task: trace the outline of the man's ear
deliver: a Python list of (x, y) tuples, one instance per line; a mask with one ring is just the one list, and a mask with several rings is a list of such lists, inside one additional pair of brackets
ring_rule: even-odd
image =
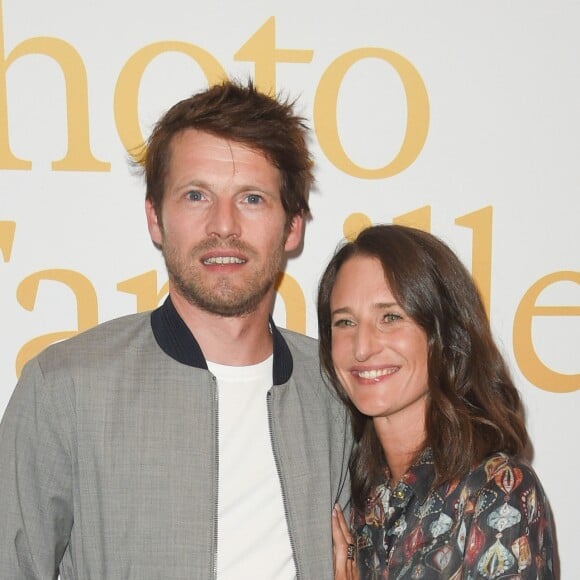
[(300, 245), (302, 241), (304, 224), (304, 217), (302, 213), (300, 213), (295, 215), (292, 219), (288, 228), (288, 231), (284, 249), (287, 252), (291, 252), (297, 249)]
[(162, 246), (163, 238), (163, 234), (160, 217), (159, 217), (158, 213), (150, 199), (145, 199), (145, 208), (149, 233), (152, 240), (155, 246), (160, 249)]

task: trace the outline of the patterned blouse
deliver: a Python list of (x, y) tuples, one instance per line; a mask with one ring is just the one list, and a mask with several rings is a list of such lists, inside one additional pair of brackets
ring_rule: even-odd
[(532, 468), (503, 454), (492, 455), (462, 479), (433, 490), (434, 470), (431, 450), (427, 449), (391, 491), (387, 482), (377, 486), (367, 501), (366, 513), (351, 511), (357, 542), (358, 558), (361, 580), (388, 579), (447, 579), (451, 580), (496, 579), (558, 579), (553, 543), (555, 535), (551, 512), (541, 485)]

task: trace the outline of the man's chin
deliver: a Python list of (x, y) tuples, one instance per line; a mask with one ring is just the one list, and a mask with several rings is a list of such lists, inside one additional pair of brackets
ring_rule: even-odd
[(192, 305), (211, 314), (224, 318), (244, 317), (249, 315), (256, 311), (264, 298), (264, 295), (260, 296), (250, 296), (242, 300), (238, 292), (237, 294), (217, 297), (215, 295), (210, 297), (190, 294), (186, 297), (187, 301)]
[(232, 285), (230, 280), (221, 280), (214, 284), (202, 287), (185, 283), (183, 279), (173, 276), (171, 280), (172, 289), (179, 294), (190, 304), (194, 307), (214, 315), (226, 318), (243, 317), (252, 314), (263, 304), (264, 300), (268, 300), (268, 296), (272, 291), (274, 281), (256, 289), (254, 284), (251, 292), (249, 289), (250, 283), (239, 286)]

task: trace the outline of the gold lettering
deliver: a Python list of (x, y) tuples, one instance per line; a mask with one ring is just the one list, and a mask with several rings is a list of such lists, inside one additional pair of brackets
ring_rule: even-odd
[(283, 299), (286, 311), (286, 321), (285, 328), (304, 334), (306, 331), (306, 304), (304, 295), (302, 290), (296, 279), (284, 272), (279, 274), (276, 285), (276, 290), (281, 298)]
[(90, 148), (87, 81), (85, 67), (80, 56), (71, 45), (60, 39), (47, 37), (30, 38), (17, 45), (6, 58), (4, 54), (4, 43), (2, 7), (0, 2), (0, 169), (30, 170), (32, 166), (31, 162), (20, 159), (14, 156), (10, 148), (9, 139), (6, 74), (9, 67), (18, 59), (25, 55), (42, 54), (51, 58), (60, 65), (65, 79), (68, 135), (68, 149), (64, 158), (51, 164), (54, 171), (110, 171), (110, 164), (98, 160), (93, 156)]
[(544, 276), (534, 284), (526, 293), (520, 302), (515, 314), (513, 328), (513, 344), (515, 357), (521, 371), (528, 380), (542, 390), (559, 393), (570, 392), (580, 389), (580, 374), (565, 374), (556, 372), (545, 365), (538, 356), (535, 350), (532, 335), (532, 325), (534, 316), (580, 316), (580, 306), (537, 306), (536, 301), (542, 291), (552, 284), (565, 281), (572, 282), (580, 285), (580, 271), (561, 271)]
[[(429, 233), (431, 224), (431, 206), (425, 206), (393, 218), (393, 223), (423, 230)], [(343, 225), (343, 233), (345, 238), (350, 241), (355, 240), (359, 233), (364, 229), (372, 225), (372, 221), (369, 216), (363, 213), (353, 213), (346, 218)]]
[(220, 64), (212, 55), (201, 48), (188, 43), (182, 42), (165, 41), (152, 44), (145, 47), (136, 52), (127, 62), (119, 74), (114, 96), (114, 117), (119, 136), (126, 150), (138, 161), (137, 150), (142, 146), (144, 141), (139, 123), (138, 102), (140, 83), (145, 70), (153, 59), (164, 52), (179, 52), (191, 57), (200, 66), (210, 85), (220, 82), (227, 75)]
[(421, 230), (426, 232), (430, 232), (431, 226), (431, 206), (425, 206), (402, 215), (398, 216), (393, 219), (393, 223)]
[(256, 87), (263, 92), (272, 94), (276, 92), (277, 83), (276, 78), (276, 66), (277, 62), (296, 63), (308, 63), (312, 61), (313, 55), (313, 50), (283, 49), (276, 48), (275, 27), (275, 17), (270, 17), (238, 51), (234, 56), (234, 60), (239, 61), (255, 62), (255, 71), (254, 76)]
[[(315, 97), (313, 114), (315, 130), (321, 147), (328, 159), (340, 170), (355, 177), (367, 179), (380, 179), (393, 176), (403, 171), (413, 163), (423, 148), (427, 136), (429, 124), (429, 100), (425, 86), (418, 72), (411, 63), (400, 55), (387, 49), (370, 47), (356, 49), (340, 56), (330, 65), (321, 78)], [(348, 157), (341, 144), (337, 124), (337, 106), (340, 87), (346, 73), (354, 64), (366, 58), (377, 58), (390, 64), (396, 71), (402, 80), (407, 102), (407, 125), (405, 137), (400, 150), (394, 159), (383, 167), (375, 169), (364, 168), (357, 165)]]
[(491, 299), (492, 244), (493, 208), (488, 206), (476, 211), (457, 218), (454, 222), (458, 225), (472, 229), (473, 233), (472, 252), (472, 275), (481, 295), (488, 318), (490, 317)]
[(15, 234), (16, 223), (11, 221), (0, 221), (0, 252), (1, 252), (5, 262), (9, 262), (11, 257), (12, 248), (14, 240)]
[(157, 289), (158, 285), (157, 272), (153, 270), (121, 282), (117, 284), (117, 289), (122, 292), (135, 295), (137, 300), (137, 312), (142, 312), (154, 309), (159, 305), (162, 299), (168, 292), (168, 283), (166, 282), (159, 291)]
[(20, 350), (16, 359), (16, 372), (18, 377), (25, 363), (51, 344), (72, 336), (97, 324), (98, 320), (98, 306), (96, 293), (90, 281), (83, 275), (75, 271), (58, 269), (51, 269), (37, 272), (24, 279), (20, 284), (17, 290), (17, 299), (21, 306), (30, 311), (34, 309), (39, 288), (41, 281), (55, 281), (63, 284), (72, 290), (76, 300), (78, 329), (51, 333), (37, 337), (24, 345)]
[(349, 242), (354, 241), (362, 230), (372, 225), (371, 219), (365, 213), (352, 213), (344, 220), (343, 227), (343, 232), (344, 236)]

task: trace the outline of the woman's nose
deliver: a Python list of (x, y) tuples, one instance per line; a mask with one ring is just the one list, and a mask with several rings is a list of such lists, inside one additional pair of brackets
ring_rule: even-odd
[(357, 361), (362, 362), (368, 359), (381, 350), (380, 332), (373, 323), (365, 322), (358, 325), (354, 347), (354, 356)]

